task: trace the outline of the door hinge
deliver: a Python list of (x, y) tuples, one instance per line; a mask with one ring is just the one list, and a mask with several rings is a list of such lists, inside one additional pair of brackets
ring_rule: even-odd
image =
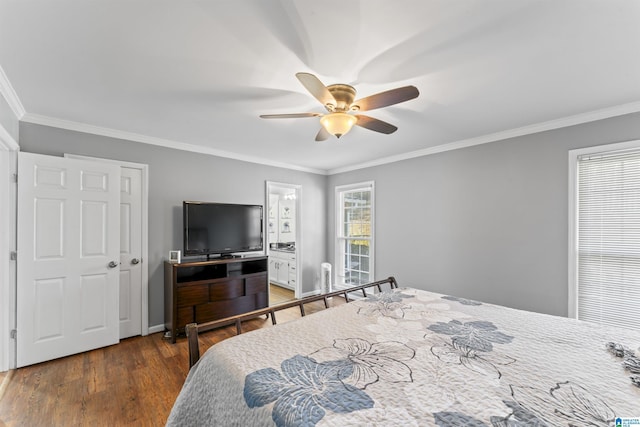
[(10, 254), (10, 260), (12, 261), (16, 261), (17, 259), (17, 252), (15, 251), (11, 251)]
[(18, 182), (18, 175), (17, 173), (13, 173), (11, 177), (11, 182), (16, 183)]
[(12, 339), (16, 339), (17, 337), (17, 331), (16, 329), (12, 329), (10, 332), (10, 338)]

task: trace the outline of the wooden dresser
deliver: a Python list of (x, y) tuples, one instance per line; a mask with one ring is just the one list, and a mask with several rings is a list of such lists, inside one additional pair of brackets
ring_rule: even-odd
[(175, 343), (177, 334), (184, 332), (185, 325), (192, 322), (201, 323), (219, 319), (263, 308), (268, 307), (268, 256), (177, 263), (165, 262), (165, 289), (164, 293), (165, 307), (165, 327), (170, 333), (171, 342)]

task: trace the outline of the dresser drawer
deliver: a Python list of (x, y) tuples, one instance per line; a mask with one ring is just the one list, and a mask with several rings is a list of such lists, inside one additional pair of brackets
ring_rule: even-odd
[(245, 282), (246, 291), (246, 295), (254, 294), (267, 291), (267, 274), (260, 274), (262, 275), (247, 278)]
[(189, 285), (179, 286), (177, 289), (177, 295), (178, 307), (183, 307), (196, 305), (208, 302), (209, 300), (209, 284), (202, 284), (200, 285)]
[(195, 322), (200, 323), (220, 319), (231, 316), (252, 311), (256, 309), (256, 297), (253, 295), (236, 298), (232, 300), (217, 301), (195, 306)]
[[(164, 261), (164, 325), (172, 343), (176, 343), (176, 337), (183, 332), (186, 324), (197, 322), (202, 323), (263, 308), (268, 306), (268, 286), (269, 264), (273, 264), (267, 256), (256, 256), (238, 259), (221, 259), (202, 261), (192, 261), (180, 263)], [(283, 269), (286, 278), (289, 270)]]
[(244, 281), (241, 277), (237, 279), (233, 279), (225, 282), (211, 284), (209, 287), (209, 301), (218, 301), (232, 299), (240, 297), (244, 295)]

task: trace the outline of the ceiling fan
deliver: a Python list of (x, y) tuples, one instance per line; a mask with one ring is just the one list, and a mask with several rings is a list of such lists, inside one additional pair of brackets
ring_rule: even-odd
[(260, 115), (261, 118), (269, 119), (276, 118), (295, 118), (320, 117), (320, 122), (322, 126), (315, 139), (317, 141), (323, 141), (334, 135), (338, 138), (345, 134), (355, 125), (374, 131), (386, 134), (391, 134), (397, 130), (396, 126), (375, 118), (360, 114), (350, 114), (350, 112), (367, 111), (392, 105), (407, 101), (418, 97), (420, 91), (414, 86), (406, 86), (382, 92), (354, 101), (356, 94), (356, 88), (346, 84), (335, 84), (326, 86), (313, 74), (301, 72), (295, 75), (305, 88), (317, 99), (321, 102), (328, 112), (327, 114), (311, 112), (306, 113), (274, 114)]

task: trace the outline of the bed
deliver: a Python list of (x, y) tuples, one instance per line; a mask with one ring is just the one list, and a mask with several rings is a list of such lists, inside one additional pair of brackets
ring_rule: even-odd
[(212, 346), (191, 370), (169, 416), (167, 425), (288, 426), (400, 425), (405, 426), (615, 426), (619, 417), (628, 424), (633, 417), (640, 417), (640, 332), (602, 327), (571, 319), (517, 310), (476, 301), (409, 288), (387, 290), (286, 323), (236, 336)]

